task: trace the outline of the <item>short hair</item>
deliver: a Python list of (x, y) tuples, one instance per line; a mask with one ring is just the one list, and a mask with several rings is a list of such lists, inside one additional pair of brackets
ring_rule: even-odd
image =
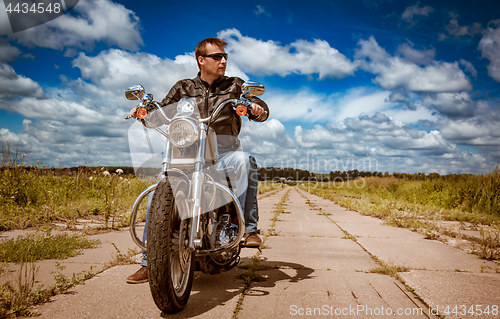
[(218, 38), (207, 38), (198, 43), (198, 44), (195, 51), (195, 57), (199, 68), (200, 66), (198, 61), (198, 57), (206, 55), (207, 51), (207, 45), (210, 44), (214, 46), (216, 46), (222, 49), (224, 49), (224, 48), (227, 44), (225, 41)]

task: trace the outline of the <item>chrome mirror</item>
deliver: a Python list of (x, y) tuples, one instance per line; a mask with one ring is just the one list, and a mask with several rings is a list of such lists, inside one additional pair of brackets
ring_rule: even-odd
[(243, 92), (242, 95), (248, 97), (259, 96), (265, 93), (265, 89), (264, 85), (261, 84), (256, 82), (251, 81), (247, 81), (242, 84), (241, 88)]
[(144, 87), (141, 85), (134, 85), (136, 86), (129, 87), (129, 88), (125, 93), (126, 98), (129, 100), (142, 100), (143, 97), (145, 93)]

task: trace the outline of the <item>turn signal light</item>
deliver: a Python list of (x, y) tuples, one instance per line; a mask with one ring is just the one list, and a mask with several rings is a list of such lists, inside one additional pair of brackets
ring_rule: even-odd
[(240, 116), (246, 116), (247, 114), (247, 107), (243, 105), (238, 105), (236, 108), (236, 113)]
[(136, 116), (141, 119), (144, 119), (146, 116), (148, 112), (147, 111), (145, 108), (139, 108), (136, 112)]

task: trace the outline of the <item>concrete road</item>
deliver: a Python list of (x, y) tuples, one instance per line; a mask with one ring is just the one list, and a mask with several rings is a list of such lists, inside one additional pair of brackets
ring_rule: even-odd
[[(344, 209), (333, 203), (295, 188), (286, 188), (259, 200), (260, 227), (268, 236), (265, 241), (266, 248), (259, 254), (256, 250), (244, 249), (242, 253), (242, 265), (253, 263), (252, 256), (257, 256), (265, 269), (257, 271), (267, 280), (246, 285), (238, 276), (247, 272), (244, 268), (237, 268), (217, 276), (210, 276), (197, 272), (188, 306), (179, 314), (166, 316), (157, 309), (150, 295), (148, 284), (131, 285), (125, 283), (125, 278), (138, 269), (138, 265), (116, 266), (73, 288), (66, 294), (54, 297), (51, 302), (36, 307), (42, 318), (222, 318), (363, 318), (438, 318), (497, 318), (500, 301), (500, 276), (497, 263), (486, 261), (440, 242), (427, 240), (422, 236), (407, 230), (384, 225), (379, 219), (364, 216)], [(389, 275), (391, 269), (403, 270)], [(283, 201), (282, 211), (276, 208)], [(67, 267), (71, 270), (71, 262), (66, 262)]]

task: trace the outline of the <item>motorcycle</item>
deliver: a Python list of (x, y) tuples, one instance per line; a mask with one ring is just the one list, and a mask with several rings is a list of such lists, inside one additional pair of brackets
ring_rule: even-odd
[[(136, 111), (137, 119), (147, 127), (155, 130), (166, 138), (161, 173), (161, 180), (148, 188), (139, 195), (132, 208), (130, 232), (133, 240), (139, 247), (147, 252), (148, 275), (151, 293), (158, 308), (164, 313), (175, 313), (183, 309), (188, 301), (192, 287), (195, 267), (207, 274), (218, 274), (233, 268), (239, 263), (239, 254), (244, 245), (243, 239), (245, 227), (244, 213), (239, 201), (226, 178), (213, 172), (218, 157), (217, 136), (210, 126), (218, 117), (224, 108), (230, 106), (241, 116), (248, 114), (252, 103), (249, 98), (262, 95), (265, 90), (264, 86), (255, 82), (247, 81), (241, 86), (242, 92), (240, 98), (223, 101), (209, 117), (201, 118), (195, 102), (187, 97), (169, 106), (161, 106), (139, 85), (130, 88), (125, 93), (127, 99), (141, 101)], [(137, 234), (136, 223), (140, 204), (152, 193), (152, 199), (147, 220), (147, 239), (144, 243)], [(172, 119), (167, 116), (174, 113)]]

